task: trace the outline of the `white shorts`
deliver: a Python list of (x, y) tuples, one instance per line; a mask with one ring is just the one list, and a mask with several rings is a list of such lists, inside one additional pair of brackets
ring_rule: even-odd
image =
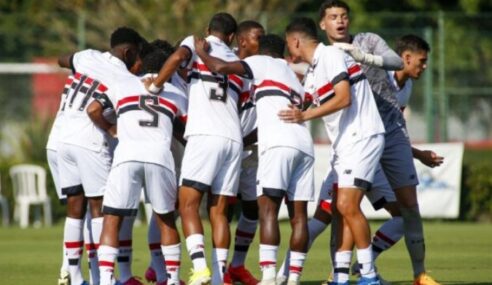
[(177, 182), (179, 181), (181, 166), (184, 153), (185, 147), (183, 144), (173, 137), (171, 141), (171, 151), (173, 158), (175, 166), (175, 170)]
[[(394, 193), (385, 176), (380, 165), (378, 165), (373, 181), (371, 188), (364, 193), (376, 211), (384, 207), (386, 203), (391, 202), (396, 202), (396, 198)], [(329, 170), (323, 182), (319, 193), (318, 204), (324, 211), (331, 213), (331, 205), (333, 198), (333, 193), (337, 190), (338, 186), (337, 182), (336, 173), (330, 169)]]
[(204, 192), (211, 191), (214, 195), (232, 196), (236, 196), (238, 189), (242, 149), (242, 144), (226, 138), (215, 136), (197, 135), (189, 137), (185, 150), (182, 162), (180, 185), (194, 188)]
[(58, 199), (63, 203), (67, 202), (66, 201), (66, 195), (61, 194), (61, 190), (59, 178), (58, 159), (57, 157), (58, 155), (57, 151), (49, 149), (47, 149), (47, 159), (50, 170), (53, 180)]
[(312, 201), (314, 194), (314, 158), (299, 150), (288, 147), (275, 147), (267, 150), (260, 154), (259, 159), (257, 190), (257, 196), (265, 195), (277, 197), (281, 197), (286, 195), (289, 201)]
[(105, 195), (103, 201), (103, 213), (121, 216), (135, 216), (137, 213), (142, 188), (144, 189), (145, 199), (151, 204), (154, 211), (159, 214), (165, 214), (175, 210), (177, 195), (177, 190), (175, 174), (174, 172), (158, 164), (131, 161), (122, 163), (112, 168), (107, 182)]
[(413, 186), (418, 185), (418, 178), (414, 164), (412, 150), (406, 129), (404, 126), (393, 130), (385, 135), (385, 147), (381, 159), (381, 165), (389, 182), (393, 189), (396, 189), (407, 186)]
[(58, 161), (60, 180), (61, 193), (68, 196), (78, 194), (83, 192), (86, 197), (98, 197), (103, 196), (105, 184), (110, 171), (112, 158), (109, 154), (108, 149), (103, 148), (99, 153), (82, 147), (64, 143), (60, 143), (58, 150)]
[(241, 170), (239, 180), (239, 192), (241, 200), (246, 201), (257, 201), (256, 189), (256, 185), (258, 166), (258, 149), (257, 145), (252, 145), (244, 148), (243, 155), (247, 155), (242, 161)]
[(370, 189), (373, 181), (374, 175), (384, 148), (384, 138), (383, 134), (378, 134), (363, 139), (352, 144), (337, 148), (334, 153), (333, 168), (337, 174), (339, 188), (358, 188), (364, 190)]

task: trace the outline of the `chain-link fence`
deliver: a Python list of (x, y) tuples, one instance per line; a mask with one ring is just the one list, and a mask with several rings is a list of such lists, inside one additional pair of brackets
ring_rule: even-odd
[[(432, 50), (430, 54), (428, 68), (421, 79), (415, 82), (413, 95), (410, 101), (410, 111), (407, 115), (410, 134), (414, 141), (490, 141), (492, 130), (492, 69), (487, 66), (492, 59), (492, 14), (467, 15), (460, 13), (430, 12), (428, 13), (376, 13), (361, 15), (353, 15), (351, 30), (353, 33), (370, 31), (380, 34), (390, 45), (394, 45), (396, 39), (404, 34), (413, 33), (423, 37), (431, 44)], [(30, 74), (26, 68), (26, 73), (14, 74), (7, 67), (1, 68), (0, 79), (0, 117), (3, 127), (13, 122), (28, 121), (32, 114), (46, 113), (46, 108), (50, 110), (56, 109), (57, 99), (61, 91), (60, 80), (51, 82), (56, 76), (45, 76), (40, 73)], [(65, 28), (70, 31), (66, 52), (78, 46), (105, 46), (100, 42), (102, 30), (85, 15), (72, 20), (74, 26)], [(268, 31), (281, 34), (288, 23), (295, 16), (277, 13), (259, 13), (257, 20), (265, 26)], [(316, 128), (315, 138), (322, 140), (325, 135), (321, 128)], [(152, 33), (152, 26), (141, 28), (141, 34), (148, 35)], [(169, 42), (173, 42), (186, 35), (176, 35), (169, 33)], [(15, 39), (3, 37), (6, 45), (11, 45)], [(12, 51), (7, 58), (15, 58), (16, 52)], [(25, 58), (25, 53), (19, 50), (20, 58)], [(311, 14), (302, 16), (310, 16), (316, 19), (318, 15)], [(46, 36), (54, 36), (47, 32)]]

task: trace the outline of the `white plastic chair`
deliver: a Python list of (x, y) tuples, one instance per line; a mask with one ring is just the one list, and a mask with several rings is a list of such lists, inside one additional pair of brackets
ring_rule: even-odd
[(8, 226), (9, 224), (9, 208), (8, 203), (6, 199), (1, 193), (1, 178), (0, 180), (0, 205), (2, 209), (2, 222), (3, 226)]
[(26, 228), (29, 223), (29, 209), (31, 205), (43, 205), (43, 210), (45, 226), (51, 226), (52, 222), (51, 202), (50, 198), (47, 194), (46, 187), (46, 173), (45, 169), (39, 166), (35, 165), (22, 164), (10, 168), (10, 174), (12, 181), (15, 203), (14, 218), (16, 221), (20, 221), (20, 228)]

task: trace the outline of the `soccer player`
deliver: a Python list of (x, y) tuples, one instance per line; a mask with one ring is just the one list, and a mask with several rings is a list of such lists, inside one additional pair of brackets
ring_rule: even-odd
[(395, 94), (395, 88), (389, 80), (386, 70), (391, 69), (401, 69), (403, 65), (400, 58), (392, 51), (381, 37), (372, 33), (360, 33), (352, 37), (349, 32), (349, 16), (350, 8), (345, 2), (338, 0), (328, 0), (320, 7), (320, 27), (325, 31), (329, 41), (345, 50), (358, 62), (362, 64), (362, 68), (368, 79), (375, 97), (378, 108), (386, 130), (384, 151), (381, 160), (381, 165), (390, 184), (395, 193), (403, 220), (405, 241), (409, 253), (411, 258), (415, 285), (432, 285), (439, 284), (426, 273), (425, 266), (425, 247), (422, 220), (419, 211), (416, 190), (418, 180), (413, 160), (411, 147), (406, 128), (406, 123), (400, 110)]
[(288, 124), (281, 121), (277, 114), (282, 109), (291, 104), (301, 106), (304, 98), (304, 91), (295, 74), (283, 58), (285, 44), (283, 39), (275, 35), (260, 36), (259, 43), (259, 55), (250, 56), (241, 61), (227, 63), (206, 53), (202, 40), (197, 43), (197, 53), (211, 71), (227, 74), (237, 74), (253, 80), (254, 88), (254, 99), (256, 104), (258, 131), (258, 148), (259, 158), (257, 190), (260, 225), (260, 265), (262, 272), (262, 285), (276, 284), (276, 257), (280, 240), (278, 213), (283, 198), (287, 197), (287, 203), (291, 221), (292, 233), (290, 239), (291, 263), (288, 284), (300, 284), (300, 278), (306, 255), (308, 237), (307, 232), (307, 202), (313, 199), (314, 185), (313, 175), (314, 159), (314, 152), (312, 139), (308, 129), (304, 124)]
[[(369, 84), (360, 68), (351, 57), (334, 47), (325, 46), (317, 40), (316, 24), (310, 18), (299, 18), (290, 23), (286, 29), (286, 37), (289, 51), (294, 61), (305, 61), (311, 64), (310, 72), (313, 76), (316, 100), (318, 107), (312, 108), (302, 111), (296, 108), (280, 111), (278, 116), (287, 122), (298, 123), (316, 118), (323, 117), (328, 135), (332, 143), (333, 158), (331, 162), (338, 184), (338, 189), (335, 197), (336, 211), (340, 216), (336, 224), (337, 242), (337, 251), (335, 255), (335, 281), (341, 284), (348, 284), (348, 275), (338, 269), (344, 267), (348, 260), (350, 266), (353, 242), (357, 249), (357, 258), (362, 268), (358, 284), (380, 284), (373, 262), (369, 225), (360, 208), (360, 203), (364, 193), (370, 189), (376, 169), (384, 147), (384, 128), (375, 103)], [(346, 238), (345, 230), (349, 230), (352, 234), (353, 241)]]
[(113, 284), (114, 261), (118, 253), (118, 232), (124, 216), (135, 216), (137, 211), (142, 187), (157, 217), (157, 221), (161, 232), (161, 248), (166, 262), (167, 272), (170, 277), (166, 280), (157, 280), (159, 284), (168, 284), (179, 285), (180, 251), (180, 238), (176, 228), (174, 214), (177, 192), (174, 164), (170, 149), (174, 119), (182, 114), (177, 102), (183, 97), (178, 89), (169, 84), (165, 86), (166, 90), (162, 96), (149, 95), (139, 78), (126, 71), (121, 70), (113, 76), (118, 85), (99, 97), (89, 106), (91, 118), (97, 126), (106, 130), (111, 127), (101, 118), (102, 110), (113, 105), (118, 115), (117, 123), (119, 143), (116, 148), (113, 165), (108, 180), (103, 205), (104, 220), (100, 246), (98, 250), (99, 264), (101, 275), (101, 285)]
[[(195, 54), (194, 38), (191, 36), (186, 38), (166, 62), (153, 83), (147, 82), (148, 90), (153, 93), (160, 92), (164, 82), (168, 81), (179, 67), (189, 68), (188, 115), (185, 136), (187, 143), (182, 164), (179, 194), (179, 209), (188, 251), (193, 264), (193, 272), (189, 281), (189, 285), (206, 284), (222, 284), (230, 241), (230, 231), (227, 217), (228, 201), (227, 197), (236, 196), (237, 190), (242, 148), (242, 139), (238, 111), (239, 94), (231, 87), (226, 76), (210, 72)], [(209, 22), (207, 41), (210, 42), (212, 54), (228, 61), (237, 60), (237, 57), (229, 47), (233, 40), (237, 26), (235, 19), (227, 13), (216, 13)], [(199, 209), (202, 198), (207, 191), (209, 215), (212, 228), (213, 252), (213, 279), (206, 263), (204, 249), (204, 234)]]
[[(57, 113), (51, 129), (46, 147), (47, 153), (47, 159), (51, 174), (55, 185), (55, 189), (59, 200), (62, 205), (66, 205), (67, 201), (66, 195), (63, 195), (61, 192), (57, 159), (58, 155), (58, 147), (61, 131), (63, 124), (63, 112), (62, 107), (65, 103), (66, 98), (70, 89), (71, 80), (67, 78), (67, 81), (64, 87), (64, 91), (61, 96), (60, 105), (59, 109)], [(60, 275), (58, 281), (58, 285), (69, 285), (68, 261), (64, 244), (63, 249), (62, 264), (60, 270)]]
[[(59, 59), (60, 66), (72, 69), (71, 84), (64, 107), (65, 123), (71, 127), (63, 128), (60, 140), (58, 161), (60, 175), (60, 184), (63, 194), (67, 195), (67, 218), (65, 223), (64, 238), (69, 265), (71, 284), (84, 284), (80, 268), (80, 256), (83, 244), (82, 237), (83, 219), (87, 202), (90, 206), (92, 237), (96, 246), (99, 242), (100, 233), (102, 226), (102, 215), (101, 211), (104, 188), (111, 164), (110, 150), (108, 146), (108, 136), (114, 135), (115, 128), (111, 128), (108, 133), (95, 126), (87, 114), (87, 106), (94, 100), (94, 96), (106, 92), (111, 86), (111, 74), (121, 69), (127, 70), (132, 67), (136, 60), (139, 48), (144, 41), (139, 34), (129, 28), (119, 28), (111, 36), (111, 53), (104, 53), (94, 50), (85, 50)], [(93, 283), (99, 283), (98, 276), (93, 274)], [(99, 271), (96, 267), (91, 271)]]
[[(165, 284), (167, 278), (167, 274), (165, 262), (161, 248), (161, 235), (160, 230), (157, 224), (157, 219), (154, 213), (149, 221), (148, 238), (149, 249), (151, 254), (151, 260), (150, 265), (145, 273), (145, 278), (150, 282), (157, 282), (157, 284)], [(157, 75), (163, 64), (174, 51), (174, 48), (167, 41), (159, 40), (155, 40), (150, 44), (154, 50), (142, 58), (142, 71), (144, 78)], [(173, 133), (176, 131), (175, 128), (178, 120), (182, 122), (186, 120), (187, 101), (185, 90), (180, 88), (181, 85), (175, 85), (172, 80), (170, 84), (174, 86), (177, 90), (172, 94), (180, 96), (174, 96), (175, 101), (178, 108), (181, 112), (181, 116), (174, 118)], [(173, 157), (176, 176), (176, 181), (178, 181), (181, 162), (182, 158), (182, 154), (181, 150), (183, 147), (179, 141), (173, 136), (170, 149)], [(159, 95), (166, 98), (167, 89)], [(172, 267), (172, 261), (168, 265)], [(180, 281), (182, 285), (185, 282)]]
[[(242, 164), (239, 180), (239, 188), (238, 197), (241, 202), (241, 212), (235, 233), (235, 238), (234, 249), (231, 262), (224, 277), (224, 284), (227, 285), (236, 282), (240, 282), (246, 285), (255, 285), (259, 282), (244, 266), (245, 260), (251, 243), (255, 235), (258, 221), (258, 210), (256, 192), (256, 176), (258, 165), (258, 156), (256, 113), (251, 94), (251, 81), (246, 79), (235, 76), (230, 76), (242, 89), (240, 100), (240, 116), (244, 147)], [(259, 37), (265, 34), (263, 26), (255, 21), (248, 20), (240, 23), (237, 30), (236, 39), (238, 49), (236, 53), (241, 60), (247, 57), (258, 54), (259, 42)]]

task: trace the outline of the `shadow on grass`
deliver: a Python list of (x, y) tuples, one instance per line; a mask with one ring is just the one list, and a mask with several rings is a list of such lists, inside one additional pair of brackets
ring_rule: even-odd
[[(459, 281), (453, 281), (439, 280), (440, 283), (444, 285), (489, 285), (492, 283), (490, 282), (479, 282)], [(320, 285), (325, 280), (321, 280), (317, 281), (309, 281), (301, 282), (302, 285)], [(389, 284), (396, 285), (412, 285), (412, 281), (393, 281)], [(351, 281), (350, 283), (351, 285), (355, 285), (358, 283), (355, 281)]]

